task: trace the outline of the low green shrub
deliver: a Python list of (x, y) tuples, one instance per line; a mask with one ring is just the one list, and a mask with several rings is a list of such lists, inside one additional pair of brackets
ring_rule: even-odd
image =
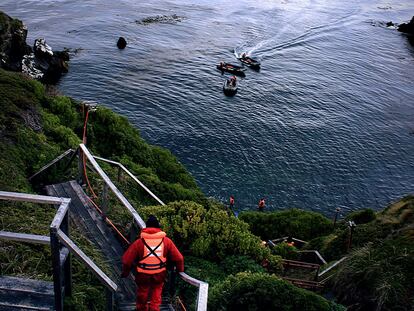
[(229, 216), (223, 205), (219, 206), (213, 203), (209, 204), (208, 210), (201, 205), (194, 202), (186, 201), (168, 203), (166, 206), (152, 206), (144, 207), (139, 210), (140, 214), (145, 218), (152, 214), (156, 215), (170, 238), (172, 238), (181, 251), (212, 261), (221, 262), (231, 256), (245, 256), (260, 264), (266, 259), (269, 270), (276, 271), (281, 271), (280, 261), (280, 257), (272, 255), (269, 249), (263, 246), (260, 239), (249, 232), (247, 224), (233, 216)]
[(345, 220), (348, 221), (354, 221), (357, 225), (360, 224), (364, 224), (372, 221), (376, 219), (376, 215), (373, 209), (363, 209), (361, 210), (355, 211), (351, 213), (348, 215), (347, 216)]
[(240, 219), (249, 224), (251, 232), (265, 240), (274, 239), (285, 236), (292, 236), (300, 239), (307, 240), (330, 233), (332, 230), (332, 225), (331, 221), (322, 215), (314, 212), (305, 211), (297, 209), (289, 209), (284, 211), (272, 212), (243, 212), (238, 215)]
[(216, 311), (222, 310), (231, 311), (236, 311), (250, 310), (248, 311), (263, 310), (316, 311), (329, 311), (331, 307), (329, 302), (320, 296), (313, 293), (296, 287), (274, 275), (259, 273), (251, 273), (243, 272), (234, 276), (230, 276), (220, 283), (212, 287), (209, 294), (209, 310)]
[(297, 249), (296, 247), (288, 245), (288, 244), (283, 242), (277, 244), (271, 249), (272, 253), (272, 254), (280, 256), (284, 259), (294, 260), (298, 260), (300, 256), (300, 254)]

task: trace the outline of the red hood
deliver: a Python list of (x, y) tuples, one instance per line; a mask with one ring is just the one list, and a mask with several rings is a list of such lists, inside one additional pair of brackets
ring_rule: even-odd
[(142, 229), (142, 232), (149, 234), (152, 234), (157, 233), (163, 230), (159, 229), (161, 228), (157, 228), (149, 227), (150, 228), (146, 228)]

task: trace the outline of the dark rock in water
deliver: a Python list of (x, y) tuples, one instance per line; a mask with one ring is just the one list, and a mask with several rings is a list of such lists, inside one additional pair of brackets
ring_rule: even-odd
[(414, 34), (414, 15), (409, 23), (404, 23), (399, 25), (398, 30), (398, 31), (410, 34)]
[(394, 26), (394, 24), (391, 20), (390, 22), (387, 22), (386, 25), (388, 27)]
[(125, 39), (126, 38), (120, 37), (119, 38), (117, 43), (117, 47), (120, 49), (124, 49), (126, 47), (127, 43)]
[(22, 65), (22, 60), (24, 55), (30, 53), (32, 49), (26, 43), (27, 29), (20, 20), (12, 18), (0, 11), (0, 67), (8, 70), (17, 71), (21, 71)]

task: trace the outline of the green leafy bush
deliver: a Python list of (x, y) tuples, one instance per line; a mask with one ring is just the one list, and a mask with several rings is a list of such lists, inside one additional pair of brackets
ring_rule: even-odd
[(285, 259), (294, 260), (298, 260), (300, 256), (300, 254), (297, 249), (296, 247), (288, 245), (288, 244), (284, 242), (276, 244), (272, 249), (271, 248), (273, 254), (276, 255), (280, 256)]
[(364, 209), (356, 211), (355, 211), (351, 213), (346, 217), (346, 221), (354, 221), (357, 225), (360, 224), (364, 224), (372, 221), (376, 219), (376, 215), (374, 211), (371, 209)]
[(332, 225), (331, 221), (322, 215), (314, 212), (305, 211), (297, 209), (291, 209), (278, 212), (243, 212), (238, 215), (240, 219), (249, 224), (251, 232), (258, 236), (259, 236), (264, 240), (268, 240), (286, 236), (292, 236), (301, 239), (307, 240), (330, 233), (332, 230)]
[(230, 276), (222, 282), (212, 287), (209, 294), (209, 310), (216, 311), (223, 310), (232, 311), (240, 311), (247, 310), (251, 311), (260, 310), (319, 311), (330, 310), (330, 306), (329, 302), (320, 296), (313, 293), (296, 287), (274, 275), (258, 273), (249, 273), (243, 272), (234, 276)]
[(232, 255), (243, 256), (253, 259), (256, 263), (260, 263), (264, 260), (268, 261), (269, 269), (273, 269), (273, 271), (280, 271), (280, 257), (271, 255), (270, 250), (262, 245), (261, 240), (250, 233), (247, 224), (241, 221), (233, 216), (229, 216), (223, 206), (220, 207), (215, 204), (209, 204), (208, 210), (199, 204), (187, 201), (182, 201), (178, 202), (172, 202), (165, 206), (151, 206), (141, 208), (139, 212), (144, 218), (152, 214), (156, 215), (159, 219), (169, 237), (173, 239), (181, 251), (187, 252), (191, 252), (192, 255), (216, 262), (221, 262)]

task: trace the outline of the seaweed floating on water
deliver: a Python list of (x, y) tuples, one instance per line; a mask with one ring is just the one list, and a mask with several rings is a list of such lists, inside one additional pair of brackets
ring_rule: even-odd
[(146, 25), (154, 23), (173, 24), (175, 24), (184, 20), (185, 18), (186, 17), (175, 15), (177, 14), (174, 14), (170, 15), (160, 15), (152, 16), (141, 19), (143, 20), (138, 20), (134, 21), (138, 24), (141, 24)]

